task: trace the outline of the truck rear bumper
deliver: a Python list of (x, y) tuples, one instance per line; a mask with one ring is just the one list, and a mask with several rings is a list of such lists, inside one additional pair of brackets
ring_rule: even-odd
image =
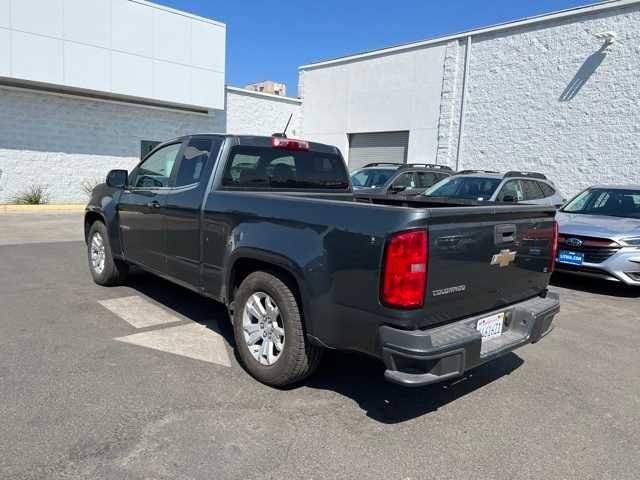
[[(468, 318), (444, 326), (422, 330), (403, 330), (387, 326), (380, 327), (378, 333), (383, 359), (386, 366), (385, 376), (387, 380), (406, 386), (421, 386), (457, 377), (468, 370), (529, 343), (535, 343), (551, 331), (553, 318), (559, 311), (559, 296), (549, 292), (546, 297), (537, 297), (485, 314)], [(499, 336), (483, 341), (480, 333), (476, 329), (478, 320), (501, 312), (505, 314), (503, 333)]]

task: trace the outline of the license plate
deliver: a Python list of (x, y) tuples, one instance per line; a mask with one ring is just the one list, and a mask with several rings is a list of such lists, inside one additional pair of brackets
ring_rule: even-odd
[(574, 252), (570, 251), (560, 250), (558, 257), (558, 262), (568, 264), (575, 265), (579, 266), (583, 264), (584, 258), (584, 254), (579, 252)]
[(500, 313), (495, 315), (481, 319), (477, 323), (476, 329), (481, 333), (483, 341), (501, 335), (505, 317), (505, 313)]

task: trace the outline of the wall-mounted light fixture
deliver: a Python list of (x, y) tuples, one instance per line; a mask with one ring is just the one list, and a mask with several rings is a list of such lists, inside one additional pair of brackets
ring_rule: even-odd
[(611, 47), (616, 41), (616, 33), (612, 31), (604, 31), (606, 32), (601, 32), (593, 34), (595, 38), (596, 38), (605, 42), (602, 48), (603, 51), (610, 51)]

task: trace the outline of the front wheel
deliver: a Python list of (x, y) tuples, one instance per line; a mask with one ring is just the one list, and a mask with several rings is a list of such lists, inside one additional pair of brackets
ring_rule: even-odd
[(238, 355), (245, 369), (254, 377), (265, 384), (276, 387), (282, 387), (298, 382), (315, 371), (321, 359), (322, 350), (307, 340), (303, 326), (300, 308), (293, 292), (281, 279), (267, 272), (260, 271), (250, 274), (240, 285), (234, 303), (234, 336)]
[(111, 286), (123, 283), (128, 273), (128, 264), (113, 258), (106, 227), (102, 222), (96, 221), (91, 225), (87, 239), (88, 257), (89, 266), (94, 282), (103, 286)]

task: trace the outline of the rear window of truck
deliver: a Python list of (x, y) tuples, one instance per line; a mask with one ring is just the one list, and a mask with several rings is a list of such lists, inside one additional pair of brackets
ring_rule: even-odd
[(319, 152), (297, 150), (293, 151), (260, 147), (238, 146), (232, 149), (223, 179), (223, 186), (235, 188), (308, 189), (347, 189), (349, 185), (348, 175), (343, 160), (337, 155)]

